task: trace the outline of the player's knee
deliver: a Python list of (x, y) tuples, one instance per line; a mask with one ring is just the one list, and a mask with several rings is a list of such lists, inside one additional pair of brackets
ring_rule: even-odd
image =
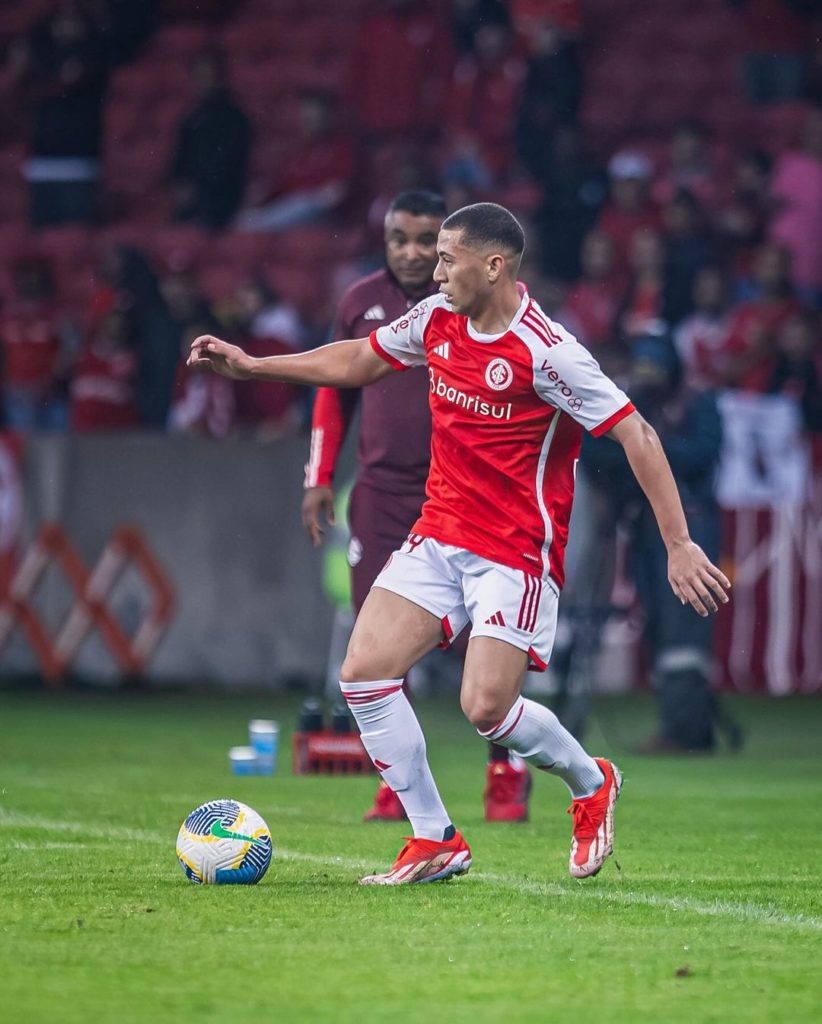
[(379, 664), (373, 657), (365, 657), (355, 650), (349, 649), (340, 670), (340, 680), (341, 684), (372, 681), (384, 679), (395, 678), (396, 674), (391, 674), (391, 667)]
[(474, 727), (482, 733), (492, 730), (504, 717), (508, 709), (501, 707), (498, 700), (492, 695), (464, 693), (461, 697), (461, 704), (463, 712)]
[(347, 655), (340, 669), (340, 684), (344, 684), (367, 681), (362, 674), (363, 671), (357, 658)]

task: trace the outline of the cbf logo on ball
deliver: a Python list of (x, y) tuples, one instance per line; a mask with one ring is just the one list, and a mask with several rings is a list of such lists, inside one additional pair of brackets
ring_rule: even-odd
[(500, 358), (496, 358), (489, 363), (486, 369), (485, 376), (485, 380), (489, 387), (496, 391), (500, 391), (509, 387), (513, 379), (513, 372), (509, 363), (504, 359)]

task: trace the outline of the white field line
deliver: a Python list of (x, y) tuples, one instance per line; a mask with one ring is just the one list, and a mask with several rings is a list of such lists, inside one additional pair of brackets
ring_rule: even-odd
[[(665, 897), (625, 888), (623, 883), (613, 889), (601, 889), (596, 884), (543, 882), (517, 876), (477, 871), (472, 871), (467, 880), (494, 887), (508, 889), (524, 895), (555, 899), (582, 899), (623, 906), (647, 906), (666, 911), (690, 913), (699, 916), (714, 917), (763, 925), (774, 925), (815, 932), (822, 931), (822, 918), (801, 914), (792, 914), (774, 907), (747, 902), (743, 903), (720, 899), (704, 901), (685, 896)], [(152, 831), (114, 826), (97, 826), (84, 823), (19, 814), (0, 807), (0, 828), (27, 828), (53, 832), (74, 833), (92, 839), (123, 840), (167, 844), (169, 840)], [(339, 856), (326, 856), (274, 847), (273, 860), (301, 862), (329, 868), (341, 868), (355, 872), (372, 870), (381, 866), (373, 861)], [(75, 847), (82, 844), (19, 843), (16, 848), (54, 848), (58, 846)]]

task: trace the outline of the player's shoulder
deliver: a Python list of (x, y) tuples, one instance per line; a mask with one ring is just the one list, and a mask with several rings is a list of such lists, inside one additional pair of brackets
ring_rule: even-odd
[(561, 348), (571, 352), (581, 347), (577, 341), (576, 337), (561, 324), (548, 316), (534, 299), (530, 298), (518, 322), (514, 328), (514, 332), (528, 347), (535, 357), (544, 355), (550, 350), (555, 356)]

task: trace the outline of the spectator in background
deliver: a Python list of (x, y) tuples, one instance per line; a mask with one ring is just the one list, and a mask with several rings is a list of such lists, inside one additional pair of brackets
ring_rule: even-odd
[(703, 210), (692, 193), (683, 187), (665, 205), (662, 212), (665, 253), (665, 289), (663, 318), (672, 326), (678, 324), (692, 309), (694, 282), (699, 271), (715, 259), (714, 245), (706, 229)]
[[(293, 353), (301, 348), (302, 332), (298, 315), (292, 307), (278, 301), (271, 289), (260, 279), (246, 281), (236, 292), (224, 322), (231, 339), (256, 357)], [(306, 389), (282, 383), (262, 384), (252, 381), (236, 381), (234, 385), (236, 424), (242, 430), (253, 431), (261, 440), (271, 440), (298, 432), (306, 417)]]
[(478, 28), (485, 23), (503, 23), (510, 26), (510, 20), (505, 0), (451, 0), (451, 29), (457, 58), (475, 53), (475, 34)]
[(749, 285), (752, 277), (752, 268), (757, 249), (764, 240), (771, 211), (770, 184), (772, 162), (768, 153), (760, 149), (750, 149), (737, 157), (733, 182), (728, 193), (720, 205), (715, 218), (714, 226), (723, 259), (730, 269), (732, 278), (739, 283), (743, 289)]
[(350, 138), (338, 129), (333, 97), (320, 91), (306, 91), (300, 95), (296, 131), (282, 164), (277, 170), (273, 181), (255, 183), (250, 191), (251, 207), (238, 215), (236, 227), (250, 231), (280, 231), (321, 217), (338, 209), (348, 198), (354, 176), (354, 150)]
[(137, 412), (135, 398), (136, 373), (137, 369), (135, 326), (132, 315), (120, 310), (111, 310), (102, 316), (94, 327), (91, 341), (81, 354), (74, 368), (69, 389), (69, 421), (71, 430), (80, 432), (124, 430), (137, 427)]
[(623, 269), (628, 263), (634, 235), (641, 230), (655, 231), (661, 226), (659, 210), (649, 193), (653, 170), (650, 160), (642, 153), (626, 150), (615, 154), (608, 163), (608, 172), (610, 185), (608, 201), (599, 216), (597, 226), (612, 237), (617, 251), (618, 266)]
[(606, 373), (610, 373), (610, 355), (607, 350), (614, 342), (615, 324), (624, 286), (616, 272), (613, 240), (603, 232), (594, 229), (586, 237), (582, 247), (582, 277), (569, 288), (563, 309), (558, 315), (558, 319), (588, 348), (593, 351)]
[[(670, 591), (667, 576), (667, 553), (652, 525), (652, 514), (648, 503), (637, 499), (627, 513), (632, 535), (629, 566), (646, 619), (645, 632), (659, 705), (659, 732), (642, 748), (646, 753), (710, 752), (715, 744), (716, 699), (711, 688), (713, 661), (713, 621), (687, 614), (687, 609)], [(666, 334), (637, 339), (632, 352), (628, 391), (637, 408), (659, 434), (679, 490), (693, 538), (711, 558), (719, 559), (720, 521), (714, 494), (714, 479), (719, 459), (722, 430), (718, 408), (712, 392), (692, 392), (683, 383), (676, 353)], [(730, 736), (735, 746), (740, 740), (735, 725)]]
[(822, 434), (822, 350), (819, 315), (808, 312), (795, 314), (783, 323), (776, 336), (776, 352), (772, 372), (766, 387), (768, 393), (786, 395), (796, 400), (801, 408), (804, 427), (809, 433)]
[(676, 126), (671, 133), (667, 169), (653, 184), (652, 193), (655, 202), (661, 206), (671, 202), (683, 189), (695, 197), (703, 208), (710, 209), (715, 203), (717, 196), (717, 185), (715, 172), (707, 153), (705, 128), (696, 121), (685, 121)]
[(91, 18), (75, 0), (54, 3), (48, 14), (33, 27), (28, 36), (12, 45), (9, 55), (12, 91), (18, 102), (32, 105), (32, 131), (29, 153), (23, 172), (29, 186), (31, 224), (36, 227), (71, 222), (90, 222), (95, 219), (100, 170), (103, 105), (109, 68), (105, 42)]
[(151, 330), (151, 312), (162, 304), (156, 275), (142, 251), (126, 245), (115, 245), (103, 250), (99, 257), (95, 272), (95, 285), (88, 308), (87, 319), (92, 326), (105, 314), (115, 309), (129, 310), (134, 318), (134, 336), (143, 337)]
[(564, 126), (576, 126), (582, 94), (582, 70), (575, 40), (555, 22), (547, 18), (527, 20), (525, 37), (528, 56), (527, 70), (520, 107), (517, 118), (517, 151), (523, 162), (536, 181), (543, 182), (552, 161), (557, 130)]
[(730, 321), (729, 298), (729, 285), (723, 269), (716, 265), (706, 265), (698, 272), (693, 287), (693, 312), (675, 328), (674, 341), (682, 366), (686, 385), (694, 390), (718, 389), (724, 383), (727, 366), (727, 355), (722, 348), (728, 334)]
[[(583, 239), (595, 224), (607, 195), (607, 180), (603, 169), (587, 150), (583, 137), (577, 128), (568, 125), (559, 128), (555, 135), (549, 164), (541, 170), (543, 175), (539, 180), (544, 192), (543, 206), (538, 215), (540, 247), (543, 255), (543, 271), (564, 281), (574, 281), (580, 274), (580, 252)], [(621, 252), (615, 254), (617, 261), (617, 272), (626, 272)]]
[(665, 252), (662, 237), (655, 231), (643, 228), (634, 234), (631, 241), (629, 257), (630, 282), (618, 316), (619, 335), (629, 350), (635, 339), (651, 334), (660, 334), (667, 326), (665, 319)]
[[(739, 727), (722, 713), (711, 685), (713, 662), (713, 623), (703, 618), (696, 622), (670, 590), (667, 577), (667, 552), (652, 527), (650, 506), (642, 498), (621, 450), (587, 436), (582, 446), (581, 463), (594, 489), (591, 496), (610, 506), (611, 514), (599, 513), (599, 533), (618, 517), (629, 530), (630, 548), (628, 566), (645, 619), (644, 633), (654, 688), (658, 697), (658, 731), (638, 751), (647, 754), (710, 753), (715, 747), (715, 726), (721, 726), (734, 750), (742, 743)], [(713, 392), (693, 391), (683, 383), (679, 360), (666, 332), (635, 338), (626, 377), (627, 390), (637, 408), (656, 430), (669, 460), (695, 540), (709, 556), (719, 557), (720, 521), (714, 494), (714, 480), (719, 458), (722, 432), (721, 420)]]
[(52, 263), (43, 257), (29, 256), (20, 259), (14, 266), (14, 291), (9, 303), (0, 310), (0, 353), (2, 357), (2, 394), (6, 426), (13, 430), (64, 430), (67, 422), (67, 410), (64, 391), (69, 333), (68, 325), (60, 316)]
[(795, 296), (791, 279), (790, 255), (783, 247), (768, 243), (760, 247), (753, 268), (756, 297), (737, 306), (730, 321), (727, 334), (721, 346), (721, 357), (726, 360), (725, 386), (759, 392), (765, 391), (775, 365), (776, 337), (786, 321), (801, 311), (801, 305)]
[[(219, 382), (211, 379), (212, 375), (207, 375), (191, 371), (183, 358), (178, 362), (175, 373), (173, 396), (168, 412), (167, 428), (169, 433), (222, 439), (229, 435), (234, 424), (235, 408), (235, 398), (232, 382), (224, 378)], [(214, 332), (214, 323), (211, 319), (199, 323), (194, 321), (185, 327), (181, 334), (180, 353), (185, 356), (193, 340), (200, 334)]]
[(768, 236), (791, 253), (793, 278), (800, 293), (806, 301), (822, 309), (822, 109), (813, 109), (808, 112), (804, 127), (801, 148), (783, 153), (775, 164), (771, 185), (771, 192), (774, 210)]
[(175, 263), (161, 275), (159, 283), (160, 304), (151, 309), (151, 331), (141, 336), (137, 399), (140, 423), (149, 428), (166, 429), (179, 364), (181, 348), (186, 337), (190, 340), (192, 327), (207, 328), (206, 333), (217, 330), (217, 321), (199, 287), (194, 269), (181, 255), (179, 263)]
[(817, 4), (812, 0), (729, 0), (730, 5), (738, 10), (741, 32), (742, 71), (745, 94), (750, 103), (763, 104), (801, 99), (804, 92), (813, 36), (811, 16), (817, 12)]
[(455, 175), (460, 164), (476, 164), (477, 168), (470, 172), (473, 178), (485, 178), (493, 185), (502, 184), (510, 170), (514, 145), (514, 124), (521, 97), (526, 65), (513, 46), (514, 38), (504, 9), (500, 7), (497, 17), (480, 22), (475, 29), (473, 51), (461, 57), (455, 66), (453, 77), (444, 106), (444, 134), (449, 143), (443, 177), (447, 181)]
[(195, 99), (194, 107), (182, 120), (178, 126), (171, 171), (174, 188), (176, 219), (180, 221), (195, 221), (215, 230), (224, 227), (236, 213), (246, 188), (248, 164), (252, 135), (249, 119), (233, 97), (228, 87), (225, 58), (218, 51), (201, 54), (193, 64), (191, 78)]

